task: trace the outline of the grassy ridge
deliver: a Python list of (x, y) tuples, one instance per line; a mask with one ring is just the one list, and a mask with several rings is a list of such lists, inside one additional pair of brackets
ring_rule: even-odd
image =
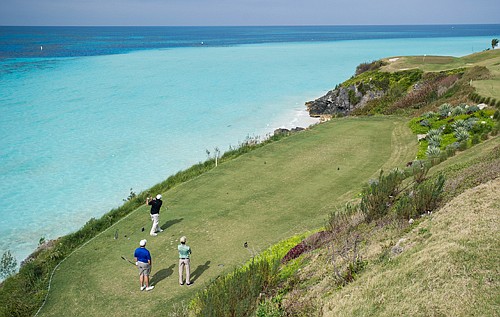
[[(213, 278), (232, 269), (253, 255), (282, 239), (323, 225), (328, 209), (347, 197), (353, 197), (364, 181), (375, 173), (389, 158), (403, 163), (414, 157), (414, 148), (406, 145), (416, 142), (402, 120), (388, 117), (360, 118), (336, 120), (263, 147), (231, 161), (165, 193), (165, 201), (169, 209), (163, 211), (160, 222), (165, 232), (154, 238), (147, 235), (150, 223), (147, 207), (142, 207), (67, 259), (56, 272), (47, 303), (39, 316), (83, 315), (88, 316), (117, 315), (129, 315), (134, 311), (143, 310), (167, 313), (174, 303), (190, 297), (194, 291)], [(154, 257), (153, 282), (158, 286), (150, 293), (139, 292), (135, 268), (120, 259), (121, 254), (130, 257), (140, 238), (148, 238), (148, 246)], [(188, 242), (193, 248), (192, 270), (195, 282), (193, 288), (179, 287), (177, 283), (176, 245), (179, 235), (188, 235)], [(392, 144), (385, 141), (392, 138), (401, 140)], [(249, 248), (243, 248), (243, 242), (248, 242)], [(393, 130), (398, 130), (398, 136), (393, 136)], [(117, 229), (119, 238), (113, 239)], [(399, 144), (404, 146), (394, 149)]]

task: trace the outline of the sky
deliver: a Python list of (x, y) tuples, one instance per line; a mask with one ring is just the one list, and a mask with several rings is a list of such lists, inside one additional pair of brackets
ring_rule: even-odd
[(71, 25), (80, 26), (215, 26), (242, 25), (377, 25), (412, 24), (500, 24), (500, 0), (421, 0), (417, 1), (399, 0), (0, 0), (0, 25), (57, 26)]

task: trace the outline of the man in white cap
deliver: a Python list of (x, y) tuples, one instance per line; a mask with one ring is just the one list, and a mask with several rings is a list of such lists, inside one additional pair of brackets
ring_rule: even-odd
[(140, 276), (140, 291), (146, 290), (147, 291), (152, 290), (155, 286), (149, 286), (149, 276), (151, 272), (152, 262), (151, 256), (149, 251), (145, 247), (147, 242), (148, 241), (144, 239), (140, 241), (140, 247), (135, 250), (134, 255), (137, 267), (138, 267)]
[(156, 236), (157, 232), (161, 232), (163, 231), (159, 226), (159, 215), (160, 209), (162, 205), (161, 194), (156, 195), (156, 199), (149, 197), (146, 198), (146, 204), (151, 206), (150, 215), (151, 213), (151, 219), (153, 223), (152, 226), (150, 233), (151, 236)]
[(180, 245), (178, 245), (179, 257), (179, 283), (180, 285), (184, 285), (183, 278), (183, 274), (184, 268), (185, 266), (186, 276), (186, 283), (188, 286), (192, 284), (190, 281), (190, 259), (191, 251), (190, 247), (186, 244), (186, 240), (187, 240), (185, 236), (180, 237)]

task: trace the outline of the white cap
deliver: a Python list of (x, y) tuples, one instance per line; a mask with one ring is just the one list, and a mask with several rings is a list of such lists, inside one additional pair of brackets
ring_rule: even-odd
[(186, 243), (187, 238), (184, 236), (183, 235), (180, 239), (181, 244), (182, 243)]
[(162, 197), (161, 193), (160, 195), (159, 193), (156, 197), (156, 199), (161, 199)]
[(142, 239), (141, 241), (140, 239), (140, 246), (142, 247), (146, 245), (147, 241), (146, 239)]

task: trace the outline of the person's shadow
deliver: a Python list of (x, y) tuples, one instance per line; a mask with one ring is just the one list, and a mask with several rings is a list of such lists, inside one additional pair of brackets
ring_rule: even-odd
[(175, 264), (172, 264), (170, 267), (162, 269), (154, 274), (151, 279), (151, 284), (153, 284), (155, 285), (162, 281), (164, 279), (172, 275), (173, 273), (173, 269), (175, 266)]
[(192, 272), (190, 276), (190, 280), (193, 282), (199, 278), (210, 266), (208, 265), (212, 262), (210, 261), (206, 261), (206, 263), (202, 265), (200, 265)]
[(184, 218), (179, 218), (181, 219), (173, 219), (168, 221), (161, 226), (161, 229), (164, 230), (165, 230), (170, 227), (184, 220), (182, 219)]

